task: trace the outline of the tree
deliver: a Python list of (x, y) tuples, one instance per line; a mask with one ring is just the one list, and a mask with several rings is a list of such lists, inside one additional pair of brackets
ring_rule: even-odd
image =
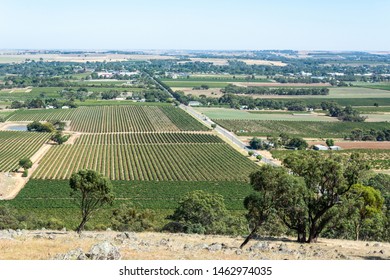
[(98, 173), (92, 170), (81, 170), (76, 173), (72, 173), (70, 180), (71, 196), (79, 206), (81, 210), (82, 219), (79, 225), (76, 230), (79, 234), (84, 229), (85, 225), (90, 219), (94, 213), (106, 204), (112, 204), (114, 198), (113, 187), (109, 179)]
[(255, 151), (248, 151), (248, 155), (249, 157), (253, 156), (254, 152)]
[(328, 146), (329, 149), (331, 146), (334, 146), (334, 140), (332, 139), (327, 139), (326, 141), (326, 145)]
[(67, 135), (62, 135), (62, 132), (61, 131), (57, 131), (54, 135), (51, 136), (51, 140), (55, 142), (59, 145), (60, 145), (66, 142), (69, 138), (69, 136)]
[(353, 222), (354, 226), (355, 234), (355, 239), (359, 241), (359, 236), (361, 228), (364, 222), (365, 221), (370, 218), (377, 214), (382, 214), (382, 208), (384, 201), (380, 191), (373, 188), (369, 186), (365, 186), (361, 184), (356, 184), (352, 186), (350, 195), (349, 195), (353, 202), (353, 208), (355, 211), (350, 215), (349, 215), (348, 219)]
[(298, 149), (299, 150), (305, 150), (308, 146), (308, 144), (304, 139), (300, 138), (293, 138), (289, 140), (288, 145), (289, 147)]
[(258, 161), (261, 161), (262, 157), (261, 155), (257, 155), (256, 158)]
[(19, 160), (19, 166), (23, 168), (25, 171), (32, 167), (32, 162), (29, 158), (25, 157)]
[(256, 137), (255, 137), (250, 140), (249, 144), (251, 148), (256, 150), (261, 149), (263, 149), (263, 144), (262, 140)]
[(178, 222), (184, 225), (184, 231), (188, 233), (195, 233), (218, 234), (225, 233), (231, 229), (233, 225), (229, 225), (231, 218), (225, 206), (224, 199), (220, 194), (210, 193), (201, 190), (197, 190), (187, 194), (180, 200), (179, 205), (175, 210), (173, 214), (167, 218), (177, 222)]
[(339, 204), (343, 204), (343, 199), (350, 191), (353, 185), (359, 182), (360, 178), (369, 168), (367, 164), (363, 162), (358, 154), (353, 154), (348, 158), (331, 154), (326, 156), (310, 152), (303, 154), (297, 154), (288, 156), (283, 162), (286, 167), (289, 168), (293, 175), (299, 176), (303, 178), (305, 182), (305, 190), (302, 194), (302, 198), (304, 202), (304, 217), (309, 234), (308, 238), (308, 242), (315, 242), (322, 231), (333, 218), (329, 210)]
[(211, 125), (212, 129), (214, 129), (218, 126), (214, 123), (212, 124)]
[(260, 166), (260, 170), (255, 172), (250, 175), (250, 184), (255, 192), (251, 194), (244, 199), (244, 205), (248, 212), (246, 217), (252, 230), (240, 247), (244, 247), (255, 234), (259, 227), (267, 221), (273, 211), (279, 212), (278, 210), (282, 204), (282, 197), (286, 190), (291, 187), (293, 189), (299, 189), (299, 184), (302, 184), (302, 180), (288, 174), (287, 170), (285, 168), (275, 167), (268, 165)]

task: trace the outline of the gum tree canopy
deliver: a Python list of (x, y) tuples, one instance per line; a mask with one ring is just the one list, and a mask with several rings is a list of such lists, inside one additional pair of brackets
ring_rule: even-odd
[(353, 154), (349, 157), (332, 154), (327, 155), (315, 152), (306, 152), (291, 155), (286, 158), (283, 163), (285, 167), (278, 167), (264, 166), (258, 171), (250, 175), (251, 184), (255, 192), (251, 195), (245, 198), (244, 204), (248, 211), (247, 218), (254, 229), (242, 245), (243, 247), (255, 233), (256, 229), (267, 220), (272, 210), (281, 219), (286, 226), (297, 233), (299, 242), (315, 242), (322, 231), (334, 216), (329, 210), (343, 204), (346, 199), (346, 195), (352, 190), (352, 186), (360, 181), (360, 175), (370, 168), (360, 158), (358, 154)]

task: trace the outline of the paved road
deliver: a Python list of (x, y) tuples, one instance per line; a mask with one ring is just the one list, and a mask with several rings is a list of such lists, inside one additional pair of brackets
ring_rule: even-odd
[[(216, 127), (214, 130), (221, 134), (230, 140), (230, 141), (246, 151), (253, 151), (255, 156), (259, 155), (256, 151), (249, 148), (234, 134), (216, 124)], [(215, 124), (214, 122), (204, 115), (194, 110), (192, 107), (181, 104), (180, 107), (202, 122), (209, 126), (211, 126), (211, 124)], [(270, 159), (263, 156), (262, 157), (262, 162), (275, 166), (277, 166), (277, 164), (275, 163)]]
[[(256, 151), (249, 148), (235, 135), (227, 130), (216, 124), (216, 126), (215, 130), (219, 133), (227, 138), (232, 142), (241, 148), (248, 152), (249, 151), (253, 151), (255, 156), (259, 155)], [(192, 108), (192, 107), (181, 104), (180, 107), (202, 122), (209, 126), (216, 123), (212, 121), (207, 117), (206, 116), (199, 113)], [(167, 90), (152, 76), (145, 72), (144, 73), (152, 79), (160, 88), (171, 96), (173, 97), (171, 93)], [(262, 162), (275, 166), (279, 166), (275, 163), (270, 159), (263, 156), (262, 157)]]

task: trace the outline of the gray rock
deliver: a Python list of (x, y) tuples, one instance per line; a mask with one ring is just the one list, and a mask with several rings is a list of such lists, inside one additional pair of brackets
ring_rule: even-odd
[(135, 241), (139, 240), (138, 239), (136, 235), (136, 233), (132, 232), (123, 232), (119, 234), (116, 237), (120, 239), (129, 239)]
[(56, 260), (86, 260), (87, 258), (87, 257), (84, 252), (83, 252), (81, 248), (77, 248), (77, 249), (69, 251), (68, 253), (62, 254), (58, 254), (53, 258)]
[(223, 249), (224, 248), (224, 244), (214, 243), (212, 243), (212, 244), (208, 246), (208, 250), (211, 251), (219, 251)]
[(191, 250), (192, 248), (192, 246), (188, 244), (185, 244), (183, 247), (184, 250)]
[(242, 255), (243, 251), (241, 249), (237, 249), (235, 252), (236, 255)]
[(88, 259), (95, 260), (119, 260), (121, 259), (121, 255), (117, 247), (110, 243), (106, 241), (105, 242), (94, 245), (88, 253), (87, 255)]
[(372, 247), (378, 247), (382, 246), (378, 243), (376, 243), (372, 245), (374, 246)]
[(269, 243), (267, 242), (258, 242), (256, 243), (249, 248), (249, 251), (254, 251), (259, 250), (264, 251), (268, 251), (270, 250), (269, 245)]
[(0, 239), (13, 239), (13, 238), (12, 234), (8, 231), (7, 230), (4, 230), (0, 231)]
[(159, 244), (162, 246), (167, 246), (169, 241), (169, 238), (168, 240), (164, 238), (160, 240)]
[(196, 250), (203, 249), (208, 249), (209, 246), (207, 244), (203, 243), (199, 244), (198, 244), (194, 246), (194, 249), (198, 249)]

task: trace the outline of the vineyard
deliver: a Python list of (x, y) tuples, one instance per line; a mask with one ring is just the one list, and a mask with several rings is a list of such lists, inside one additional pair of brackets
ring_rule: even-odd
[[(235, 180), (242, 181), (247, 180), (250, 172), (256, 170), (257, 165), (250, 161), (226, 144), (218, 143), (176, 143), (142, 144), (135, 145), (127, 144), (116, 145), (98, 144), (83, 145), (79, 140), (78, 144), (57, 146), (51, 148), (41, 162), (39, 167), (33, 176), (38, 179), (68, 179), (72, 173), (82, 169), (93, 169), (103, 174), (113, 180), (182, 181), (216, 181)], [(87, 137), (80, 139), (88, 141)]]
[(224, 143), (219, 137), (211, 134), (187, 133), (118, 133), (114, 134), (110, 134), (84, 134), (77, 138), (74, 144), (87, 145), (102, 145), (100, 144), (109, 145), (129, 145), (156, 144), (165, 144), (188, 143)]
[(28, 132), (6, 131), (0, 131), (0, 172), (6, 172), (11, 171), (18, 168), (18, 164), (19, 160), (23, 157), (30, 157), (35, 154), (38, 150), (50, 137), (50, 135), (46, 133), (32, 133)]
[(70, 121), (70, 130), (79, 132), (94, 133), (125, 132), (171, 131), (198, 131), (207, 130), (207, 128), (182, 110), (171, 106), (127, 106), (107, 106), (81, 107), (74, 109), (58, 109), (36, 110), (24, 110), (18, 111), (9, 118), (8, 121), (42, 121), (55, 120)]
[(263, 136), (272, 135), (276, 136), (283, 132), (293, 136), (304, 137), (327, 138), (342, 138), (347, 135), (349, 135), (352, 130), (359, 129), (363, 130), (378, 129), (390, 129), (390, 123), (386, 122), (372, 122), (368, 123), (364, 122), (360, 123), (352, 122), (319, 122), (297, 121), (271, 121), (249, 120), (225, 120), (217, 119), (219, 120), (213, 120), (223, 127), (240, 135), (245, 136)]

